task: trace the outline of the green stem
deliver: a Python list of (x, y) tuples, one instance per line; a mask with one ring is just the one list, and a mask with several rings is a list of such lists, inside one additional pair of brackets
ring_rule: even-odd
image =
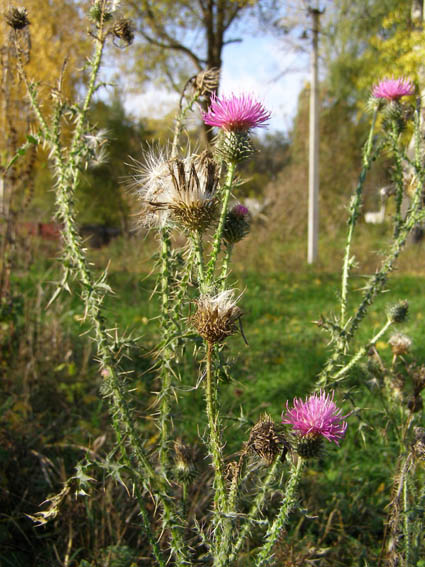
[(226, 497), (224, 477), (222, 450), (219, 431), (219, 419), (215, 401), (216, 397), (216, 385), (213, 381), (212, 362), (213, 344), (207, 342), (206, 382), (205, 387), (206, 410), (207, 414), (209, 433), (209, 444), (214, 472), (214, 486), (215, 490), (214, 501), (214, 517), (215, 529), (219, 530), (216, 534), (217, 541), (219, 541), (221, 529), (221, 516), (226, 509)]
[(229, 564), (232, 564), (237, 558), (240, 550), (251, 530), (253, 523), (257, 520), (261, 513), (268, 490), (276, 478), (280, 463), (280, 456), (278, 455), (270, 468), (264, 481), (260, 484), (254, 502), (251, 507), (245, 522), (240, 532), (239, 536), (234, 545), (229, 556)]
[(376, 343), (385, 333), (388, 329), (393, 323), (390, 319), (375, 336), (369, 341), (367, 345), (358, 350), (358, 352), (354, 355), (352, 357), (348, 363), (329, 379), (329, 382), (335, 382), (340, 381), (345, 374), (365, 355), (366, 355), (370, 347), (376, 344)]
[(400, 136), (397, 122), (393, 119), (390, 136), (395, 163), (395, 168), (393, 178), (396, 185), (396, 194), (395, 199), (396, 209), (394, 219), (394, 238), (398, 237), (402, 223), (401, 206), (402, 204), (404, 187), (403, 180), (403, 171), (401, 151), (399, 145), (399, 138)]
[(224, 188), (223, 189), (223, 194), (222, 207), (218, 224), (214, 238), (212, 251), (210, 260), (208, 264), (206, 278), (206, 282), (211, 285), (214, 274), (216, 265), (221, 246), (222, 234), (226, 216), (236, 168), (236, 164), (231, 161), (228, 165), (228, 169)]
[(256, 567), (262, 567), (270, 562), (273, 555), (272, 551), (282, 530), (285, 526), (288, 520), (289, 515), (293, 509), (296, 501), (295, 495), (299, 482), (303, 465), (303, 460), (299, 457), (296, 464), (293, 464), (291, 468), (290, 475), (286, 488), (283, 502), (278, 514), (266, 533), (264, 546), (263, 545), (255, 564)]
[(233, 249), (233, 245), (231, 244), (227, 244), (226, 247), (225, 255), (223, 261), (221, 273), (220, 278), (222, 291), (224, 291), (226, 287), (226, 283), (229, 271), (230, 262)]
[(363, 159), (363, 164), (356, 190), (350, 205), (350, 217), (348, 222), (349, 226), (345, 248), (342, 276), (341, 295), (340, 327), (343, 328), (345, 324), (345, 320), (347, 305), (348, 283), (349, 273), (352, 262), (350, 257), (351, 253), (351, 246), (354, 230), (359, 216), (364, 185), (367, 173), (371, 165), (371, 160), (373, 136), (377, 117), (377, 110), (375, 110), (373, 115), (372, 122), (364, 152)]
[(195, 258), (197, 269), (198, 280), (201, 293), (206, 290), (204, 289), (205, 285), (205, 274), (203, 258), (203, 253), (202, 236), (200, 232), (196, 230), (196, 233), (192, 233), (192, 240), (195, 254)]

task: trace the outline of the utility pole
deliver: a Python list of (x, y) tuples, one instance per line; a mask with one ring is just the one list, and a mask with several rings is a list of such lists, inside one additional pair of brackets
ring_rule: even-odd
[(309, 7), (309, 13), (312, 18), (312, 45), (311, 68), (310, 112), (309, 127), (309, 194), (308, 217), (308, 264), (312, 264), (317, 260), (318, 252), (319, 199), (319, 103), (318, 80), (318, 53), (319, 31), (319, 23), (320, 15), (324, 12), (316, 8)]

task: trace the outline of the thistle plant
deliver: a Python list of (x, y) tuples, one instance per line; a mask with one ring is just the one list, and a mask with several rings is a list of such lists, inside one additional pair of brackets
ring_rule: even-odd
[[(183, 92), (170, 151), (146, 151), (143, 166), (136, 166), (134, 184), (140, 204), (141, 224), (147, 225), (156, 233), (159, 251), (157, 288), (161, 305), (159, 323), (162, 336), (156, 351), (157, 390), (153, 416), (159, 431), (157, 446), (148, 450), (142, 424), (133, 409), (130, 378), (122, 368), (115, 332), (108, 329), (103, 312), (104, 297), (110, 292), (106, 271), (99, 277), (93, 272), (77, 229), (77, 215), (74, 205), (82, 171), (103, 144), (93, 143), (93, 129), (87, 117), (95, 92), (103, 86), (98, 76), (107, 40), (128, 46), (133, 38), (132, 25), (120, 15), (117, 1), (93, 0), (90, 11), (93, 52), (88, 64), (89, 79), (83, 103), (71, 104), (62, 97), (59, 84), (52, 110), (48, 115), (40, 103), (37, 84), (30, 79), (17, 49), (19, 71), (39, 127), (32, 139), (48, 148), (55, 181), (56, 213), (63, 227), (63, 277), (52, 300), (63, 290), (71, 291), (76, 281), (97, 352), (102, 383), (100, 392), (108, 401), (119, 452), (117, 465), (124, 467), (139, 507), (142, 527), (149, 541), (151, 564), (180, 566), (202, 564), (225, 567), (239, 564), (255, 530), (257, 542), (247, 562), (258, 567), (274, 564), (274, 548), (297, 503), (297, 489), (310, 459), (318, 456), (326, 440), (337, 445), (346, 436), (347, 418), (334, 399), (334, 388), (392, 326), (400, 323), (406, 315), (406, 303), (401, 303), (389, 311), (381, 329), (359, 351), (351, 352), (354, 337), (376, 296), (380, 293), (413, 227), (425, 218), (422, 200), (424, 173), (419, 107), (415, 113), (416, 157), (410, 161), (402, 148), (394, 126), (389, 135), (374, 137), (381, 96), (392, 104), (411, 92), (410, 84), (382, 85), (374, 91), (374, 111), (371, 130), (364, 151), (362, 172), (349, 209), (348, 231), (343, 262), (340, 315), (336, 321), (321, 319), (320, 326), (330, 333), (332, 349), (326, 366), (312, 387), (318, 389), (303, 401), (295, 398), (291, 408), (288, 402), (280, 425), (269, 416), (261, 416), (246, 437), (235, 461), (229, 461), (220, 399), (225, 353), (234, 336), (243, 336), (243, 298), (229, 283), (231, 255), (240, 240), (253, 230), (248, 209), (237, 203), (238, 165), (253, 154), (252, 130), (266, 125), (270, 115), (261, 102), (248, 95), (212, 96), (209, 108), (200, 114), (206, 124), (219, 129), (213, 147), (203, 152), (186, 151), (180, 143), (186, 117), (215, 87), (217, 70), (207, 70), (189, 81)], [(397, 201), (393, 242), (376, 273), (369, 279), (358, 307), (348, 317), (350, 276), (354, 263), (351, 253), (352, 238), (360, 215), (364, 183), (370, 165), (384, 147), (389, 148), (397, 164), (397, 200), (404, 190), (400, 167), (407, 162), (414, 170), (416, 189), (408, 212), (403, 218)], [(199, 429), (209, 468), (208, 504), (201, 514), (189, 513), (187, 503), (192, 486), (193, 468), (180, 425), (172, 422), (173, 409), (179, 402), (184, 366), (180, 363), (184, 348), (198, 374), (188, 379), (204, 391), (205, 419)], [(22, 10), (7, 17), (17, 43), (26, 13)], [(265, 515), (272, 491), (278, 486), (284, 491), (281, 501)], [(413, 457), (411, 452), (400, 461), (400, 477), (407, 478)], [(396, 358), (402, 356), (401, 338), (391, 340)], [(255, 486), (255, 493), (249, 505), (243, 497), (247, 486)], [(175, 251), (174, 234), (185, 240), (184, 249)], [(396, 494), (404, 494), (409, 485), (403, 480)], [(406, 524), (404, 540), (410, 542), (413, 537)], [(119, 338), (120, 345), (132, 342), (129, 336)], [(415, 456), (423, 438), (419, 434)]]

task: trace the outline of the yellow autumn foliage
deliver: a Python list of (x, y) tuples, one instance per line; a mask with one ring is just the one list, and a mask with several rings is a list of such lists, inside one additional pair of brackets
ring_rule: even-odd
[[(362, 72), (358, 74), (357, 85), (359, 89), (367, 89), (381, 79), (388, 77), (407, 77), (418, 84), (421, 82), (420, 75), (425, 65), (425, 32), (422, 24), (412, 24), (405, 8), (398, 8), (392, 12), (384, 19), (382, 29), (379, 34), (370, 38), (369, 47), (365, 50), (361, 63)], [(420, 85), (423, 89), (425, 85)]]

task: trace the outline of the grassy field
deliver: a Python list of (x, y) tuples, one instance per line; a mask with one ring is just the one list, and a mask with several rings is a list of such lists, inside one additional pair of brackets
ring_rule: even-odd
[[(121, 516), (128, 508), (117, 509), (114, 503), (125, 499), (125, 491), (103, 475), (92, 470), (104, 492), (91, 497), (95, 504), (67, 502), (63, 516), (46, 527), (34, 528), (25, 514), (35, 514), (46, 495), (59, 490), (64, 480), (73, 474), (75, 464), (101, 442), (106, 444), (99, 450), (105, 460), (114, 446), (105, 404), (98, 394), (99, 379), (78, 296), (64, 294), (45, 312), (46, 305), (58, 276), (56, 266), (49, 261), (35, 263), (30, 271), (15, 282), (18, 300), (14, 306), (15, 313), (3, 322), (3, 369), (8, 369), (0, 401), (2, 431), (1, 442), (3, 513), (0, 528), (0, 563), (15, 567), (51, 564), (54, 546), (63, 551), (71, 514), (78, 508), (79, 525), (74, 525), (75, 561), (69, 565), (96, 565), (100, 563), (83, 563), (116, 543), (128, 550), (128, 561), (116, 565), (145, 565), (135, 517), (125, 530)], [(220, 393), (224, 420), (227, 424), (226, 452), (229, 456), (240, 449), (252, 425), (265, 410), (278, 422), (286, 400), (309, 393), (328, 354), (327, 336), (314, 322), (337, 311), (340, 274), (302, 269), (295, 273), (259, 273), (238, 268), (232, 276), (235, 289), (242, 291), (243, 326), (248, 346), (238, 334), (225, 345), (231, 361), (231, 381), (223, 379)], [(378, 555), (398, 447), (384, 417), (383, 399), (376, 390), (363, 360), (338, 388), (337, 396), (346, 413), (352, 412), (348, 434), (340, 449), (329, 447), (324, 457), (311, 464), (302, 487), (301, 510), (294, 515), (292, 526), (280, 547), (282, 566), (311, 564), (326, 567), (374, 565)], [(157, 434), (150, 418), (149, 397), (156, 387), (152, 350), (159, 336), (155, 318), (158, 310), (154, 277), (145, 270), (140, 274), (111, 262), (110, 281), (115, 293), (107, 299), (106, 314), (110, 329), (118, 327), (137, 339), (131, 350), (130, 383), (140, 416), (140, 427), (153, 442)], [(359, 333), (356, 344), (362, 347), (385, 322), (387, 308), (402, 298), (409, 301), (410, 317), (400, 328), (414, 340), (412, 350), (405, 360), (425, 364), (425, 312), (424, 277), (398, 274), (392, 277), (385, 292), (373, 306)], [(205, 425), (202, 388), (197, 388), (199, 368), (184, 361), (185, 377), (179, 389), (179, 405), (174, 408), (172, 417), (181, 437), (194, 446)], [(355, 306), (365, 279), (360, 276), (353, 278), (351, 306)], [(385, 337), (376, 346), (384, 361), (391, 361), (391, 352)], [(101, 264), (106, 250), (94, 258)], [(113, 500), (105, 502), (104, 493)]]

